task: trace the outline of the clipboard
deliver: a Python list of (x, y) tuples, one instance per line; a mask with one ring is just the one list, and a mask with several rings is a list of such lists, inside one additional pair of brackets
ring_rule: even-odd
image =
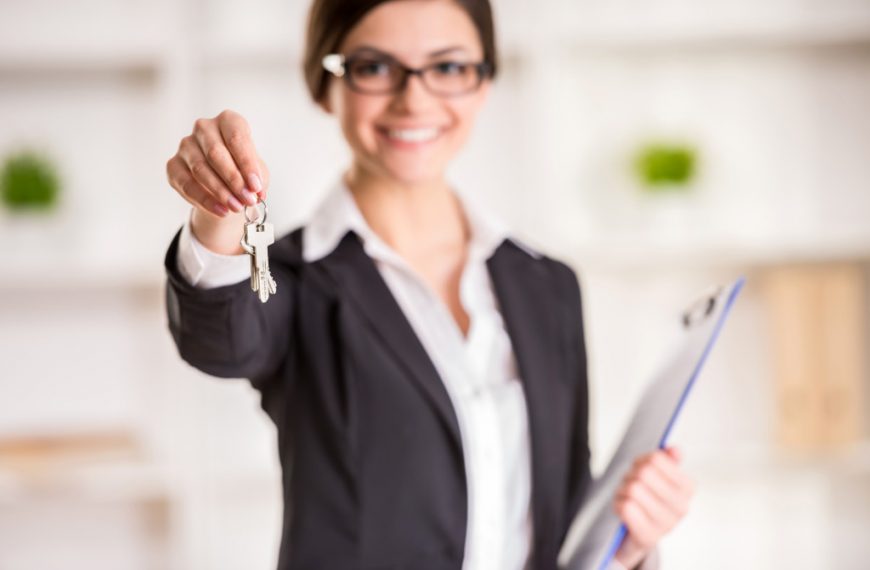
[(637, 456), (665, 447), (675, 423), (701, 370), (715, 343), (737, 297), (745, 282), (745, 278), (741, 277), (729, 285), (715, 288), (691, 303), (681, 315), (683, 334), (675, 350), (646, 388), (619, 445), (604, 472), (592, 485), (580, 510), (573, 520), (559, 553), (558, 565), (561, 570), (607, 570), (627, 531), (612, 507), (613, 499), (618, 488)]

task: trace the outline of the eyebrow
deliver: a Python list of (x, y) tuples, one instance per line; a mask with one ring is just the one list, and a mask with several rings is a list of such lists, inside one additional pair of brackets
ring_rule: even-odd
[[(371, 51), (395, 59), (397, 58), (390, 53), (370, 45), (361, 45), (354, 49), (352, 53), (356, 53), (362, 51)], [(444, 48), (429, 53), (428, 55), (429, 59), (455, 51), (467, 51), (463, 46), (452, 46)]]
[(443, 49), (432, 52), (429, 55), (430, 58), (445, 54), (454, 51), (466, 51), (464, 47), (460, 46), (454, 46), (448, 47)]

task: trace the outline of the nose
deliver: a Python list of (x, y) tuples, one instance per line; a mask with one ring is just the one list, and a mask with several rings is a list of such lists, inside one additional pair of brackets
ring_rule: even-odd
[(437, 97), (429, 92), (423, 81), (422, 77), (418, 74), (409, 74), (402, 90), (397, 93), (394, 98), (394, 104), (405, 111), (413, 111), (423, 109), (432, 104)]

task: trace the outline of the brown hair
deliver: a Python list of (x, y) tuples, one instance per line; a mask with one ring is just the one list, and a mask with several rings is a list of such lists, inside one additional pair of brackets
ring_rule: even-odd
[[(329, 77), (321, 62), (324, 56), (335, 52), (349, 32), (368, 12), (379, 5), (392, 0), (314, 0), (309, 12), (303, 63), (303, 71), (310, 95), (315, 103), (320, 103), (325, 94)], [(452, 0), (469, 15), (479, 34), (484, 54), (484, 61), (490, 64), (490, 77), (495, 78), (497, 67), (497, 57), (494, 27), (491, 6), (489, 0)]]

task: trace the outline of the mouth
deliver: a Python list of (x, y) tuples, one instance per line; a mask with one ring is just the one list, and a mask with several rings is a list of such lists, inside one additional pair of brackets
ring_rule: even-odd
[(419, 148), (430, 144), (438, 139), (443, 134), (446, 129), (445, 127), (394, 128), (382, 127), (377, 127), (376, 130), (381, 137), (391, 145), (400, 148)]

